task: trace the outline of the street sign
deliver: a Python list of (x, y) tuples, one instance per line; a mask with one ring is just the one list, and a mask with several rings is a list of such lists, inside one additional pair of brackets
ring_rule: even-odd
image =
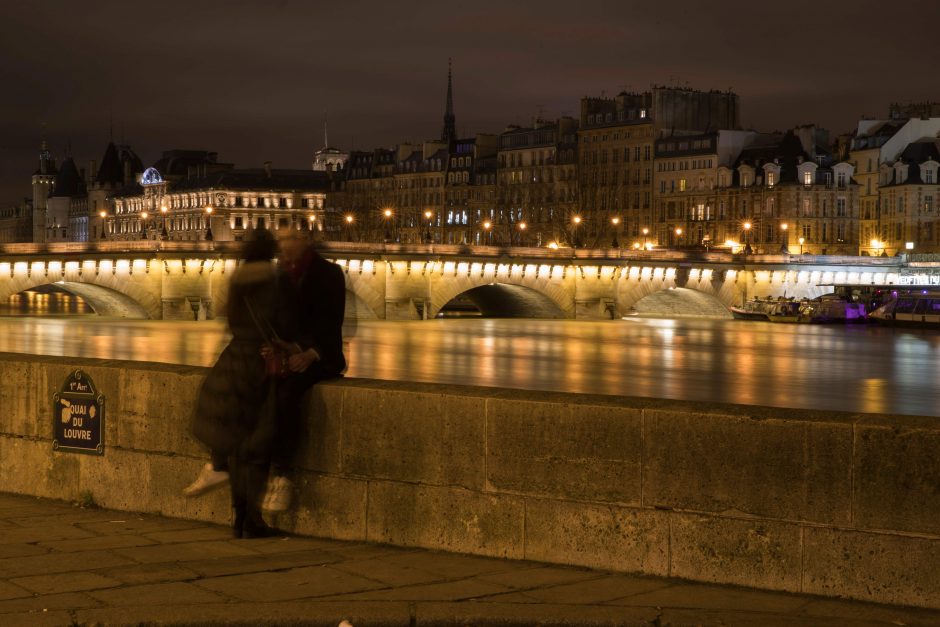
[(59, 392), (53, 395), (53, 449), (57, 451), (68, 451), (104, 455), (104, 419), (105, 397), (98, 393), (91, 378), (80, 370), (76, 370), (66, 378)]

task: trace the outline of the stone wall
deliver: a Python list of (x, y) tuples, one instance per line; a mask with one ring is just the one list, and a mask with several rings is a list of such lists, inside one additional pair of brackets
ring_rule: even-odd
[[(274, 522), (300, 533), (558, 563), (940, 609), (940, 419), (793, 411), (738, 406), (343, 379), (320, 387), (310, 400), (318, 417), (307, 436), (299, 480), (299, 508)], [(0, 490), (70, 500), (89, 492), (100, 506), (228, 523), (228, 495), (221, 491), (193, 501), (179, 495), (206, 459), (205, 451), (187, 435), (191, 408), (205, 369), (135, 363), (0, 355)], [(76, 367), (88, 373), (107, 398), (105, 456), (52, 452), (52, 394)]]

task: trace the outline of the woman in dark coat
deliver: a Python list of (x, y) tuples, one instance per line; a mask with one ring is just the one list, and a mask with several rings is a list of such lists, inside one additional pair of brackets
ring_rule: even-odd
[(272, 380), (267, 376), (261, 350), (268, 340), (266, 326), (273, 320), (276, 288), (273, 259), (277, 244), (267, 230), (258, 230), (243, 251), (245, 263), (236, 270), (230, 281), (227, 313), (232, 339), (205, 380), (197, 402), (194, 435), (211, 449), (213, 461), (211, 471), (217, 473), (230, 472), (235, 537), (254, 537), (270, 535), (271, 530), (263, 521), (260, 505), (266, 485), (274, 426)]

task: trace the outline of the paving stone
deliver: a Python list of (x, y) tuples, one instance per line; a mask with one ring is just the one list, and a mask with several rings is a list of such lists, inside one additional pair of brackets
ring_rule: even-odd
[(114, 536), (97, 536), (75, 540), (62, 540), (39, 543), (39, 546), (47, 548), (57, 552), (70, 552), (88, 550), (98, 550), (124, 548), (157, 544), (152, 540), (141, 536), (131, 535), (116, 535)]
[(127, 584), (140, 584), (192, 580), (199, 578), (199, 574), (188, 568), (177, 564), (161, 563), (153, 564), (137, 564), (100, 570), (100, 574), (119, 580)]
[(65, 611), (34, 611), (14, 614), (4, 614), (2, 617), (2, 623), (4, 627), (72, 627), (74, 623), (69, 612)]
[(478, 575), (476, 579), (516, 589), (534, 589), (586, 580), (595, 579), (599, 576), (596, 571), (558, 568), (547, 566), (538, 566), (534, 564), (528, 567), (521, 567), (501, 573)]
[(166, 518), (146, 517), (141, 517), (137, 514), (111, 511), (114, 517), (110, 520), (97, 522), (83, 523), (79, 525), (84, 529), (103, 535), (118, 534), (144, 534), (172, 530), (202, 528), (207, 527), (205, 523)]
[(179, 544), (147, 546), (115, 550), (117, 554), (141, 563), (180, 562), (211, 559), (216, 558), (257, 554), (249, 549), (241, 547), (226, 541), (208, 541)]
[(252, 555), (216, 558), (209, 560), (187, 562), (186, 566), (204, 577), (217, 577), (229, 575), (268, 571), (282, 570), (307, 566), (315, 566), (341, 561), (341, 557), (319, 550), (311, 551), (297, 551), (281, 553), (270, 555)]
[(723, 610), (679, 609), (666, 608), (660, 613), (658, 624), (664, 627), (717, 627), (740, 626), (771, 627), (888, 627), (884, 622), (861, 620), (846, 622), (842, 619), (817, 618), (808, 623), (805, 617), (790, 616), (766, 612), (754, 613)]
[(547, 603), (583, 605), (600, 604), (633, 595), (665, 587), (671, 584), (665, 580), (651, 578), (633, 577), (618, 575), (609, 575), (594, 579), (568, 584), (547, 587), (526, 591), (526, 594)]
[(465, 578), (488, 573), (498, 573), (517, 568), (514, 562), (498, 559), (484, 558), (426, 551), (417, 551), (409, 553), (385, 557), (384, 561), (441, 575), (449, 579)]
[(64, 540), (72, 540), (95, 537), (96, 534), (72, 525), (61, 524), (54, 526), (48, 526), (32, 528), (21, 528), (5, 529), (0, 536), (0, 546), (7, 544), (22, 544)]
[(193, 542), (205, 540), (227, 540), (232, 538), (232, 529), (225, 527), (214, 526), (210, 527), (205, 527), (156, 532), (144, 534), (147, 538), (163, 544)]
[(24, 597), (33, 595), (32, 593), (24, 588), (9, 582), (0, 581), (0, 600), (4, 600)]
[(133, 560), (105, 551), (84, 551), (68, 553), (57, 553), (15, 558), (7, 558), (0, 560), (0, 573), (7, 578), (35, 575), (83, 571), (93, 568), (103, 568), (128, 564)]
[(3, 624), (3, 614), (18, 612), (41, 612), (45, 610), (57, 610), (62, 609), (69, 610), (81, 608), (94, 607), (100, 605), (98, 601), (82, 593), (59, 593), (55, 594), (33, 596), (15, 599), (0, 601), (0, 624)]
[(115, 587), (123, 584), (119, 581), (98, 574), (85, 572), (83, 573), (66, 573), (50, 575), (38, 575), (13, 579), (11, 582), (36, 593), (45, 594), (83, 591)]
[(411, 611), (407, 602), (377, 602), (352, 606), (347, 603), (312, 601), (290, 601), (274, 603), (232, 603), (201, 605), (142, 606), (80, 610), (75, 613), (77, 622), (83, 625), (168, 625), (176, 623), (183, 623), (191, 625), (229, 627), (235, 626), (255, 627), (266, 624), (319, 627), (335, 627), (344, 619), (359, 627), (409, 627)]
[(268, 572), (207, 579), (198, 582), (199, 586), (207, 590), (218, 592), (229, 597), (250, 601), (263, 601), (272, 602), (317, 597), (322, 597), (381, 588), (383, 584), (324, 566), (299, 568), (281, 572)]
[(107, 590), (100, 590), (87, 593), (92, 597), (109, 606), (142, 606), (217, 603), (225, 602), (224, 598), (189, 583), (181, 582), (171, 582), (140, 585)]
[(377, 559), (357, 560), (345, 561), (332, 565), (333, 568), (391, 586), (399, 586), (429, 583), (443, 579), (442, 575), (433, 573), (378, 558)]
[(655, 624), (657, 610), (648, 608), (576, 607), (552, 604), (525, 605), (467, 602), (463, 603), (423, 603), (416, 607), (416, 625), (533, 625), (601, 627), (613, 626), (622, 627), (648, 627)]
[(318, 549), (335, 550), (364, 545), (355, 545), (344, 542), (329, 539), (309, 538), (293, 536), (284, 536), (282, 537), (263, 538), (243, 540), (237, 542), (246, 546), (257, 553), (266, 554), (272, 554), (299, 551), (306, 551)]
[(48, 548), (32, 544), (0, 544), (0, 560), (5, 558), (20, 557), (45, 554), (51, 552)]
[(904, 625), (912, 627), (935, 627), (940, 624), (940, 612), (913, 608), (898, 607), (844, 600), (810, 597), (805, 605), (796, 613), (809, 623), (820, 617), (838, 618), (842, 620), (867, 620), (880, 621), (886, 624), (895, 625)]
[(651, 591), (633, 595), (610, 602), (611, 604), (678, 608), (725, 609), (730, 610), (752, 610), (776, 613), (793, 613), (807, 604), (807, 598), (791, 594), (762, 592), (753, 590), (695, 584), (678, 584)]
[(509, 591), (507, 587), (472, 579), (433, 583), (424, 585), (404, 586), (397, 586), (393, 588), (349, 594), (338, 597), (333, 597), (333, 600), (364, 601), (456, 601), (480, 598)]

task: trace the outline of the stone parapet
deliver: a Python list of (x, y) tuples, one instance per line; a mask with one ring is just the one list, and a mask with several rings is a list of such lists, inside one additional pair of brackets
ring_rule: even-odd
[[(297, 533), (590, 567), (940, 609), (940, 418), (817, 412), (659, 400), (346, 379), (320, 385), (309, 400), (315, 416), (305, 436), (298, 474), (298, 508), (274, 522)], [(92, 496), (103, 507), (224, 523), (230, 519), (228, 496), (223, 490), (195, 500), (179, 494), (208, 456), (189, 434), (192, 406), (206, 369), (129, 362), (0, 355), (0, 491), (64, 499)], [(104, 456), (57, 452), (52, 450), (52, 395), (71, 372), (80, 367), (107, 398)]]

